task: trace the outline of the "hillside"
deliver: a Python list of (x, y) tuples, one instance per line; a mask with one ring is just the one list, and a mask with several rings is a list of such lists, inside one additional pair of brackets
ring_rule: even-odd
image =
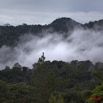
[[(92, 75), (94, 71), (99, 72), (100, 72), (102, 76), (103, 72), (103, 63), (92, 64), (92, 62), (88, 61), (78, 61), (76, 60), (69, 63), (61, 61), (52, 61), (54, 62), (46, 61), (38, 61), (37, 63), (33, 64), (33, 68), (31, 69), (30, 69), (27, 67), (22, 67), (20, 64), (16, 63), (13, 67), (13, 68), (6, 67), (5, 69), (0, 71), (0, 92), (0, 102), (2, 103), (6, 102), (7, 103), (50, 103), (56, 103), (55, 101), (58, 101), (62, 99), (62, 103), (71, 103), (75, 102), (78, 103), (83, 102), (83, 103), (88, 99), (89, 99), (92, 92), (96, 85), (100, 85), (101, 81)], [(52, 102), (53, 100), (54, 97), (55, 99), (54, 102)], [(58, 96), (59, 95), (61, 96), (59, 99)]]
[(24, 24), (16, 26), (8, 25), (0, 26), (0, 47), (2, 47), (4, 45), (10, 46), (14, 46), (17, 45), (19, 40), (20, 36), (24, 36), (22, 35), (27, 34), (39, 35), (41, 33), (46, 31), (47, 32), (51, 33), (56, 32), (64, 34), (68, 32), (70, 32), (70, 33), (76, 28), (91, 29), (99, 30), (103, 30), (103, 20), (96, 21), (87, 23), (86, 24), (82, 24), (73, 20), (74, 19), (68, 18), (62, 17), (64, 18), (59, 18), (55, 20), (51, 23), (47, 25), (30, 25)]
[[(83, 24), (75, 21), (70, 18), (66, 18), (62, 17), (64, 18), (59, 18), (55, 20), (51, 23), (47, 25), (29, 25), (25, 24), (16, 26), (8, 25), (0, 26), (0, 103), (98, 103), (103, 102), (103, 65), (102, 61), (103, 61), (102, 55), (103, 47), (103, 20), (96, 21)], [(39, 58), (40, 53), (43, 52), (43, 55)], [(44, 51), (46, 55), (46, 59), (44, 55)]]

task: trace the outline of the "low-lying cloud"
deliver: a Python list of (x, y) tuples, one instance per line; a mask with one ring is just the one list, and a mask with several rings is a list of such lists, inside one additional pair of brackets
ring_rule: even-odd
[[(90, 60), (94, 63), (99, 62), (103, 62), (103, 56), (102, 58), (103, 50), (103, 31), (97, 31), (89, 30), (77, 29), (70, 35), (68, 34), (67, 38), (64, 38), (63, 35), (62, 35), (55, 33), (52, 34), (46, 33), (46, 35), (42, 37), (31, 35), (33, 34), (29, 34), (21, 37), (19, 43), (16, 47), (13, 48), (5, 46), (2, 46), (0, 50), (0, 69), (3, 69), (6, 65), (11, 67), (16, 63), (18, 62), (19, 63), (23, 66), (28, 66), (31, 68), (33, 63), (37, 62), (43, 51), (45, 54), (46, 60), (60, 60), (70, 62), (68, 61), (77, 60)], [(45, 34), (44, 32), (43, 36)]]

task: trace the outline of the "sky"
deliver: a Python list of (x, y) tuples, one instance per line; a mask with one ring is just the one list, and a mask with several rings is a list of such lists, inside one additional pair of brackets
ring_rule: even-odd
[(3, 24), (10, 23), (12, 25), (17, 25), (25, 23), (30, 24), (42, 24), (42, 25), (51, 23), (51, 22), (57, 18), (62, 17), (69, 17), (81, 23), (86, 23), (90, 21), (94, 21), (96, 20), (103, 19), (103, 0), (0, 0), (0, 25), (5, 25)]

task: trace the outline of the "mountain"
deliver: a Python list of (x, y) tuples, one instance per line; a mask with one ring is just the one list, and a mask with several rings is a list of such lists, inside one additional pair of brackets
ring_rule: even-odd
[(100, 19), (102, 20), (91, 22), (87, 23), (83, 25), (85, 28), (90, 29), (99, 30), (103, 30), (103, 19)]
[(96, 21), (87, 23), (86, 24), (82, 24), (70, 18), (62, 17), (63, 18), (59, 18), (55, 20), (51, 23), (47, 25), (30, 25), (24, 24), (16, 26), (8, 25), (0, 26), (0, 47), (2, 47), (4, 45), (10, 46), (14, 46), (18, 44), (19, 38), (21, 36), (25, 34), (29, 34), (38, 35), (42, 32), (46, 31), (50, 33), (57, 32), (60, 34), (62, 34), (73, 31), (76, 28), (92, 29), (97, 30), (103, 30), (103, 20)]
[(62, 17), (64, 18), (59, 18), (55, 20), (50, 24), (48, 26), (54, 29), (53, 30), (53, 31), (60, 32), (67, 32), (74, 29), (74, 28), (82, 26), (83, 25), (75, 21), (70, 18), (68, 18)]

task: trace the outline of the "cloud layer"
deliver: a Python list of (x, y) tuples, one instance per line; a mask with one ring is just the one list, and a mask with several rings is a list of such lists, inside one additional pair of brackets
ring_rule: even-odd
[(88, 22), (89, 21), (98, 20), (103, 18), (103, 10), (102, 3), (103, 5), (103, 0), (42, 0), (44, 1), (38, 0), (0, 0), (0, 25), (2, 25), (6, 23), (10, 23), (12, 25), (18, 25), (23, 23), (32, 24), (47, 24), (49, 23), (56, 18), (61, 17), (70, 17), (79, 22), (84, 23)]
[(96, 31), (89, 30), (76, 29), (73, 33), (66, 38), (62, 37), (64, 36), (56, 33), (51, 34), (47, 33), (45, 33), (42, 35), (47, 34), (41, 38), (42, 37), (31, 35), (33, 34), (26, 34), (26, 35), (21, 37), (20, 40), (20, 41), (17, 47), (13, 48), (5, 46), (2, 46), (1, 50), (0, 48), (0, 66), (2, 70), (6, 65), (11, 66), (15, 65), (14, 64), (14, 63), (19, 62), (21, 65), (26, 66), (32, 67), (32, 64), (35, 62), (37, 62), (43, 51), (45, 54), (46, 60), (61, 60), (69, 62), (69, 61), (74, 60), (91, 60), (93, 63), (98, 62), (103, 62), (102, 53), (103, 55), (103, 32), (101, 31), (96, 32)]

